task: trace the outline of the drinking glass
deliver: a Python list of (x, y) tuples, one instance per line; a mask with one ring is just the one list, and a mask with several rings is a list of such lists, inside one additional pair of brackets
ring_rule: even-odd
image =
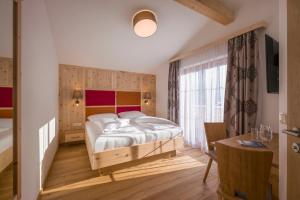
[(254, 140), (258, 140), (259, 139), (258, 136), (258, 132), (259, 134), (258, 128), (254, 128), (256, 127), (252, 128), (251, 129), (251, 133), (250, 131), (251, 135), (251, 139)]
[(273, 136), (271, 127), (268, 125), (263, 125), (263, 123), (260, 127), (259, 134), (259, 138), (262, 142), (266, 143), (270, 143), (272, 139)]

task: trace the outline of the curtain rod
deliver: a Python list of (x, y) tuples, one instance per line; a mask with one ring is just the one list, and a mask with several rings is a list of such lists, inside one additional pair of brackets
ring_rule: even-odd
[(202, 50), (220, 43), (228, 41), (228, 40), (243, 34), (256, 29), (265, 28), (267, 27), (267, 22), (263, 20), (258, 22), (232, 33), (218, 39), (193, 50), (186, 52), (184, 52), (170, 59), (169, 62), (171, 62), (185, 58), (193, 55), (202, 51)]

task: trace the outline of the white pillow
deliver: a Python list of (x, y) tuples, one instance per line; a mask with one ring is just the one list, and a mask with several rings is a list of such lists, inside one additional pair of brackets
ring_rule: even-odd
[(122, 112), (118, 114), (120, 118), (134, 119), (135, 118), (143, 116), (147, 116), (145, 114), (139, 111), (128, 111), (126, 112)]
[(110, 118), (117, 119), (118, 117), (118, 115), (114, 113), (105, 113), (101, 114), (97, 114), (89, 116), (88, 119), (90, 121), (97, 121), (102, 118)]

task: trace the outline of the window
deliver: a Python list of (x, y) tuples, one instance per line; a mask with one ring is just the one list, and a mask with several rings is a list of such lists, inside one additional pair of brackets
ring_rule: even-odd
[[(191, 60), (187, 61), (182, 61), (182, 66), (180, 70), (180, 124), (184, 131), (186, 143), (192, 145), (192, 147), (206, 149), (207, 147), (204, 129), (204, 122), (223, 122), (224, 104), (224, 99), (226, 78), (227, 66), (227, 49), (225, 44), (221, 46), (211, 49), (207, 52), (202, 54), (196, 64), (190, 64)], [(194, 58), (193, 62), (195, 62)]]

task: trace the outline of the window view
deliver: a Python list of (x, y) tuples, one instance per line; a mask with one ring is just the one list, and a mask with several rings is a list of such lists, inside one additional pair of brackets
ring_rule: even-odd
[(219, 56), (200, 63), (188, 66), (183, 66), (180, 71), (180, 124), (184, 131), (186, 142), (194, 147), (205, 149), (207, 147), (204, 129), (204, 122), (222, 122), (224, 113), (224, 100), (227, 64), (227, 54)]

